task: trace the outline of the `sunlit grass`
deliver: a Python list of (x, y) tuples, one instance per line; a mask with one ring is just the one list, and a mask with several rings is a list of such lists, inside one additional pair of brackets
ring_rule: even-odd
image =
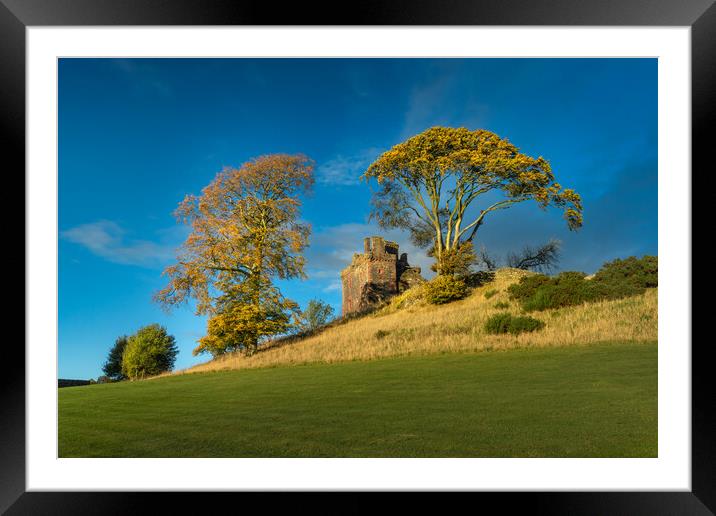
[(452, 353), (355, 362), (242, 370), (170, 376), (149, 381), (125, 382), (59, 389), (59, 457), (655, 457), (657, 452), (657, 345), (653, 342), (523, 349), (485, 353)]
[(331, 325), (312, 337), (272, 343), (252, 357), (230, 354), (182, 372), (142, 381), (59, 389), (59, 452), (61, 457), (654, 457), (657, 452), (657, 289), (633, 297), (529, 314), (545, 322), (543, 330), (517, 335), (486, 335), (483, 323), (495, 313), (521, 314), (519, 306), (510, 299), (505, 289), (525, 272), (501, 269), (493, 281), (474, 290), (467, 299), (439, 306), (426, 305), (419, 289), (411, 289), (374, 314)]
[(504, 269), (497, 271), (494, 281), (475, 289), (467, 299), (439, 306), (426, 305), (421, 299), (420, 290), (410, 290), (377, 313), (329, 327), (316, 335), (286, 344), (278, 343), (250, 357), (239, 354), (229, 354), (178, 373), (266, 367), (324, 362), (329, 363), (411, 355), (422, 355), (451, 352), (484, 351), (531, 347), (586, 346), (605, 341), (628, 341), (637, 342), (656, 341), (658, 332), (658, 289), (649, 289), (642, 295), (616, 300), (600, 302), (529, 314), (545, 322), (545, 328), (537, 332), (518, 335), (488, 335), (484, 330), (485, 321), (496, 313), (507, 311), (515, 315), (522, 313), (517, 303), (509, 299), (506, 288), (526, 272), (514, 269)]

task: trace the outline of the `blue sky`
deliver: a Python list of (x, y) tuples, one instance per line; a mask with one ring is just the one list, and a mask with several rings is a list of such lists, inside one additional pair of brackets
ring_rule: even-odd
[[(188, 232), (173, 219), (172, 212), (187, 193), (197, 193), (226, 165), (238, 166), (252, 157), (274, 152), (305, 153), (317, 162), (315, 191), (304, 199), (302, 217), (313, 226), (307, 266), (308, 279), (281, 283), (284, 294), (303, 305), (313, 297), (329, 302), (340, 312), (339, 272), (361, 248), (363, 236), (384, 233), (368, 222), (370, 187), (356, 179), (379, 153), (434, 124), (487, 129), (509, 139), (527, 154), (548, 158), (559, 182), (583, 194), (585, 226), (578, 232), (569, 232), (558, 210), (542, 211), (534, 205), (522, 205), (495, 214), (478, 233), (476, 243), (497, 256), (556, 237), (564, 242), (560, 269), (594, 272), (604, 261), (619, 257), (657, 253), (657, 61), (653, 59), (60, 59), (59, 72), (59, 376), (63, 378), (96, 378), (115, 338), (157, 321), (176, 337), (180, 350), (176, 365), (179, 369), (209, 359), (190, 355), (207, 322), (186, 305), (167, 315), (150, 299), (164, 283), (161, 273)], [(430, 261), (402, 235), (393, 231), (386, 235), (399, 243), (411, 262), (427, 270)]]

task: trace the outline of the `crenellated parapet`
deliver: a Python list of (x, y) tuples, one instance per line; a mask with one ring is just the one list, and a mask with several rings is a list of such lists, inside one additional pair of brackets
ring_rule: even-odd
[(420, 275), (420, 268), (409, 266), (406, 252), (399, 256), (399, 247), (397, 243), (386, 240), (378, 236), (364, 238), (364, 252), (354, 254), (350, 265), (341, 272), (343, 291), (343, 300), (342, 311), (344, 316), (352, 313), (365, 311), (377, 304), (388, 299), (419, 282), (424, 281)]

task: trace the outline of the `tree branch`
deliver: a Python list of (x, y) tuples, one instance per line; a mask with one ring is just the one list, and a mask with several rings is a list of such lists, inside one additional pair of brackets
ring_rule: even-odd
[(501, 200), (495, 203), (484, 210), (481, 210), (480, 214), (473, 222), (468, 225), (461, 231), (459, 236), (461, 236), (470, 229), (474, 228), (466, 241), (471, 241), (480, 225), (483, 223), (485, 215), (490, 212), (500, 209), (505, 209), (516, 203), (522, 202), (528, 199), (528, 197), (521, 197), (523, 198)]

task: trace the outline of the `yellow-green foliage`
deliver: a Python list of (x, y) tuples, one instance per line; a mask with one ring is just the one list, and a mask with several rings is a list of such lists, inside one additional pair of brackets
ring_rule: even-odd
[(427, 283), (425, 287), (425, 297), (428, 303), (438, 305), (447, 303), (465, 298), (469, 292), (469, 288), (462, 279), (451, 275), (439, 275)]
[(140, 329), (128, 339), (122, 358), (122, 374), (126, 377), (132, 379), (145, 378), (169, 371), (173, 368), (178, 349), (175, 343), (175, 338), (167, 333), (166, 329), (158, 324), (151, 324)]
[[(517, 303), (510, 302), (505, 288), (531, 272), (514, 269), (499, 269), (493, 281), (477, 288), (465, 299), (442, 305), (430, 305), (425, 301), (421, 287), (416, 287), (393, 299), (390, 304), (375, 313), (340, 324), (331, 325), (323, 331), (307, 338), (286, 343), (278, 341), (250, 357), (230, 354), (187, 370), (192, 372), (325, 362), (368, 360), (384, 357), (451, 352), (474, 352), (525, 347), (581, 346), (606, 341), (657, 341), (658, 289), (649, 289), (644, 293), (633, 297), (578, 305), (545, 312), (542, 317), (546, 325), (542, 330), (530, 333), (489, 335), (483, 330), (488, 317), (505, 310), (495, 308), (496, 303), (509, 303), (511, 315), (521, 315)], [(484, 293), (493, 289), (500, 291), (493, 298), (485, 299)]]
[[(432, 244), (432, 256), (437, 260), (433, 270), (442, 274), (464, 274), (476, 257), (471, 243), (478, 230), (492, 213), (531, 200), (543, 209), (551, 206), (560, 208), (570, 229), (579, 228), (583, 223), (581, 197), (575, 190), (564, 187), (557, 181), (548, 161), (541, 156), (536, 158), (523, 153), (509, 140), (487, 130), (445, 127), (430, 128), (394, 146), (376, 159), (361, 177), (367, 181), (376, 180), (379, 187), (372, 195), (372, 214), (384, 228), (401, 228), (409, 231), (414, 239), (427, 245)], [(482, 200), (488, 194), (502, 193), (500, 200)]]

